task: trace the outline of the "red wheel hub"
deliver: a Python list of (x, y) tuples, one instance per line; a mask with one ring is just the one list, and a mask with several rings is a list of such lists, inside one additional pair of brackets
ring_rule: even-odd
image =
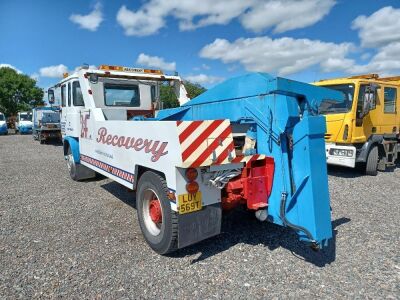
[(153, 222), (157, 224), (161, 223), (162, 221), (162, 211), (160, 203), (160, 201), (156, 199), (154, 199), (150, 201), (149, 210), (150, 216)]

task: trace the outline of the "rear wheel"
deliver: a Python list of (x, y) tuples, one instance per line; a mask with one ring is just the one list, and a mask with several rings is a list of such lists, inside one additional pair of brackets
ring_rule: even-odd
[(136, 203), (139, 222), (145, 240), (154, 251), (160, 254), (165, 254), (173, 251), (177, 249), (178, 228), (177, 216), (176, 212), (172, 211), (167, 194), (168, 194), (168, 190), (165, 179), (159, 175), (151, 171), (147, 171), (139, 179), (136, 197)]
[(366, 174), (371, 176), (375, 176), (377, 175), (377, 171), (379, 156), (378, 147), (375, 145), (374, 147), (373, 145), (369, 152), (366, 164)]

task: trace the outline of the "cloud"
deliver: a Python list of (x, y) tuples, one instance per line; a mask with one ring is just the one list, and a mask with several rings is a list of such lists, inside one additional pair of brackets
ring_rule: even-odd
[(382, 47), (390, 43), (400, 41), (400, 9), (396, 9), (390, 6), (387, 6), (375, 12), (368, 17), (364, 16), (359, 16), (354, 20), (352, 24), (352, 28), (359, 31), (358, 33), (363, 47)]
[(322, 19), (326, 15), (327, 15), (335, 4), (335, 0), (292, 0), (276, 1), (260, 1), (255, 5), (241, 17), (241, 24), (247, 29), (252, 31), (259, 32), (267, 28), (274, 28), (274, 33), (280, 33), (291, 30), (306, 27), (314, 24)]
[(217, 59), (225, 63), (241, 63), (248, 71), (277, 73), (280, 75), (285, 75), (297, 73), (315, 65), (320, 65), (322, 69), (328, 70), (332, 71), (339, 66), (338, 59), (346, 62), (345, 57), (355, 47), (350, 43), (343, 43), (339, 44), (323, 42), (318, 40), (300, 39), (295, 39), (287, 37), (272, 39), (270, 37), (264, 36), (265, 37), (247, 38), (240, 38), (233, 42), (223, 39), (218, 39), (202, 48), (199, 55), (204, 58)]
[(117, 21), (124, 29), (126, 35), (131, 36), (144, 36), (153, 34), (158, 32), (160, 28), (164, 27), (165, 24), (164, 19), (164, 15), (161, 11), (147, 10), (140, 10), (136, 12), (127, 9), (124, 4), (119, 10), (117, 14)]
[(14, 70), (19, 74), (22, 74), (23, 72), (12, 65), (10, 64), (4, 63), (0, 63), (0, 68), (10, 68)]
[(144, 36), (157, 33), (160, 29), (166, 26), (166, 21), (168, 17), (172, 17), (178, 20), (179, 28), (182, 31), (193, 30), (202, 27), (213, 25), (225, 25), (235, 19), (239, 20), (245, 28), (251, 31), (258, 32), (266, 29), (273, 28), (275, 32), (279, 33), (312, 25), (321, 20), (331, 9), (335, 4), (335, 0), (221, 0), (217, 1), (213, 0), (171, 0), (167, 1), (159, 0), (150, 0), (136, 11), (128, 9), (125, 5), (121, 6), (117, 14), (117, 21), (123, 28), (127, 36)]
[(156, 68), (167, 71), (172, 71), (176, 70), (176, 63), (174, 62), (165, 62), (163, 58), (156, 56), (150, 56), (143, 53), (141, 53), (138, 57), (136, 63), (143, 66)]
[(377, 53), (372, 57), (369, 63), (363, 65), (355, 64), (348, 67), (347, 72), (352, 74), (373, 73), (377, 73), (381, 75), (392, 75), (400, 73), (400, 42), (395, 42), (397, 43), (392, 43), (384, 47), (379, 49)]
[(194, 71), (198, 71), (202, 69), (203, 70), (210, 70), (211, 68), (210, 66), (206, 64), (203, 64), (199, 67), (194, 67), (193, 69)]
[(68, 72), (68, 68), (64, 65), (62, 64), (58, 64), (60, 65), (57, 65), (45, 67), (40, 68), (39, 72), (40, 76), (45, 77), (55, 78), (59, 78), (63, 77), (63, 74)]
[(212, 84), (220, 82), (224, 80), (224, 78), (215, 76), (211, 76), (204, 74), (199, 74), (197, 75), (189, 75), (184, 77), (185, 80), (195, 83), (202, 84), (200, 85), (208, 84)]
[(38, 82), (39, 80), (40, 75), (39, 74), (35, 72), (36, 73), (31, 74), (30, 77), (32, 79), (33, 79)]
[(103, 15), (101, 9), (101, 4), (97, 3), (94, 8), (94, 10), (90, 13), (86, 15), (74, 14), (71, 15), (69, 19), (74, 23), (78, 24), (81, 28), (86, 29), (92, 31), (96, 31), (100, 25), (103, 20)]

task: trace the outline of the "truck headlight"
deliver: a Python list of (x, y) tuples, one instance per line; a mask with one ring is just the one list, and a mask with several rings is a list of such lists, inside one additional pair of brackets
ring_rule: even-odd
[(352, 157), (353, 155), (353, 150), (341, 149), (337, 149), (334, 148), (330, 149), (329, 153), (330, 155), (339, 156)]

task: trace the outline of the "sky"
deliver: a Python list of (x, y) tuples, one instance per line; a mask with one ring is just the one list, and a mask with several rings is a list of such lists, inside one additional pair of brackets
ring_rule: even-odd
[(306, 82), (312, 82), (320, 79), (368, 73), (377, 73), (383, 75), (400, 75), (400, 0), (197, 0), (107, 0), (91, 1), (65, 0), (0, 0), (0, 67), (9, 66), (36, 79), (39, 87), (46, 88), (58, 82), (64, 72), (70, 72), (82, 64), (98, 66), (104, 64), (159, 69), (172, 74), (176, 71), (185, 79), (198, 83), (208, 88), (228, 78), (250, 72), (262, 72)]

